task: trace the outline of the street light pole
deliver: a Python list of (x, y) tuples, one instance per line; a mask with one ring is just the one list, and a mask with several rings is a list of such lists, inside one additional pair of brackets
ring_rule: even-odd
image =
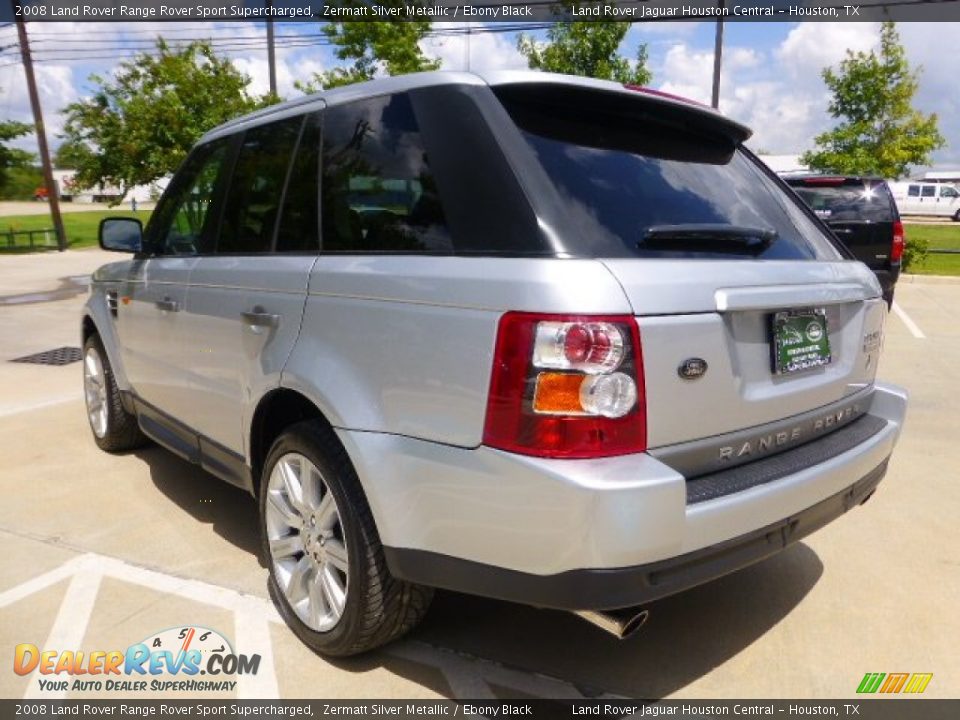
[(20, 16), (16, 16), (16, 3), (14, 9), (22, 59), (26, 77), (29, 97), (33, 113), (39, 151), (51, 214), (59, 251), (66, 251), (66, 237), (62, 221), (59, 204), (59, 190), (53, 176), (41, 107), (34, 74), (28, 39), (25, 26)]
[[(272, 16), (268, 14), (266, 22), (268, 53), (269, 89), (271, 94), (276, 97), (278, 95), (277, 88), (274, 31), (274, 26)], [(269, 13), (273, 6), (272, 0), (266, 0), (266, 7)]]
[(725, 0), (719, 0), (719, 6), (721, 13), (718, 17), (716, 28), (714, 56), (712, 95), (712, 100), (711, 104), (713, 108), (718, 109), (719, 105), (720, 79), (724, 25), (723, 17), (722, 13), (725, 8)]

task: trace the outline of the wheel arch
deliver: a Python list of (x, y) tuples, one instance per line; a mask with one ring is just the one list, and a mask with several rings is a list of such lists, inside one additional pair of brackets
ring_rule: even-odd
[(289, 427), (302, 421), (317, 421), (344, 450), (356, 471), (358, 466), (348, 449), (344, 447), (328, 416), (317, 402), (300, 391), (286, 387), (279, 387), (271, 390), (262, 396), (257, 404), (250, 421), (248, 452), (252, 476), (252, 490), (255, 496), (259, 496), (259, 489), (263, 467), (274, 441)]
[(85, 345), (88, 339), (95, 334), (100, 335), (99, 330), (92, 316), (88, 313), (84, 313), (81, 323), (81, 346)]

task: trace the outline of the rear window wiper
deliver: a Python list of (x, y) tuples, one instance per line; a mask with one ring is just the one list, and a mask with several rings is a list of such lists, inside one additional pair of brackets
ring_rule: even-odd
[(770, 246), (778, 237), (778, 233), (772, 229), (724, 224), (691, 224), (659, 225), (648, 227), (638, 244), (641, 249), (671, 251), (688, 251), (710, 253), (726, 253), (758, 255)]

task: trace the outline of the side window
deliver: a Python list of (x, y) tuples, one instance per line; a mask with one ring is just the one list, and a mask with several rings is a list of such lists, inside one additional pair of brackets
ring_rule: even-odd
[(368, 252), (451, 253), (453, 246), (410, 98), (405, 94), (395, 94), (332, 107), (324, 111), (323, 130), (322, 210), (323, 251), (329, 252), (364, 253)]
[(317, 112), (307, 118), (296, 153), (287, 186), (276, 242), (276, 252), (319, 252), (319, 169), (321, 114)]
[(919, 197), (920, 193), (920, 187), (917, 185), (910, 185), (908, 188), (908, 197)]
[(215, 218), (210, 212), (218, 179), (228, 156), (231, 138), (225, 138), (210, 143), (195, 150), (189, 157), (174, 179), (154, 214), (156, 225), (151, 228), (150, 237), (158, 253), (166, 255), (191, 255), (203, 252), (210, 246)]
[(949, 198), (953, 198), (960, 197), (960, 193), (954, 188), (950, 186), (942, 186), (940, 194), (941, 197)]
[(268, 253), (272, 251), (274, 233), (277, 223), (290, 161), (298, 140), (304, 117), (300, 116), (252, 128), (244, 134), (226, 198), (222, 222), (216, 249), (217, 253)]
[(931, 185), (922, 186), (922, 197), (935, 197), (936, 191), (936, 187)]

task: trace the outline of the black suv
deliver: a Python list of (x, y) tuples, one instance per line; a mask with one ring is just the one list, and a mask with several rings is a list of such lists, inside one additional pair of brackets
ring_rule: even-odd
[(889, 307), (892, 303), (895, 285), (901, 271), (901, 259), (904, 247), (904, 231), (894, 199), (885, 181), (878, 177), (834, 176), (803, 174), (782, 177), (829, 227), (857, 259), (863, 262), (874, 271), (883, 289), (883, 296)]

